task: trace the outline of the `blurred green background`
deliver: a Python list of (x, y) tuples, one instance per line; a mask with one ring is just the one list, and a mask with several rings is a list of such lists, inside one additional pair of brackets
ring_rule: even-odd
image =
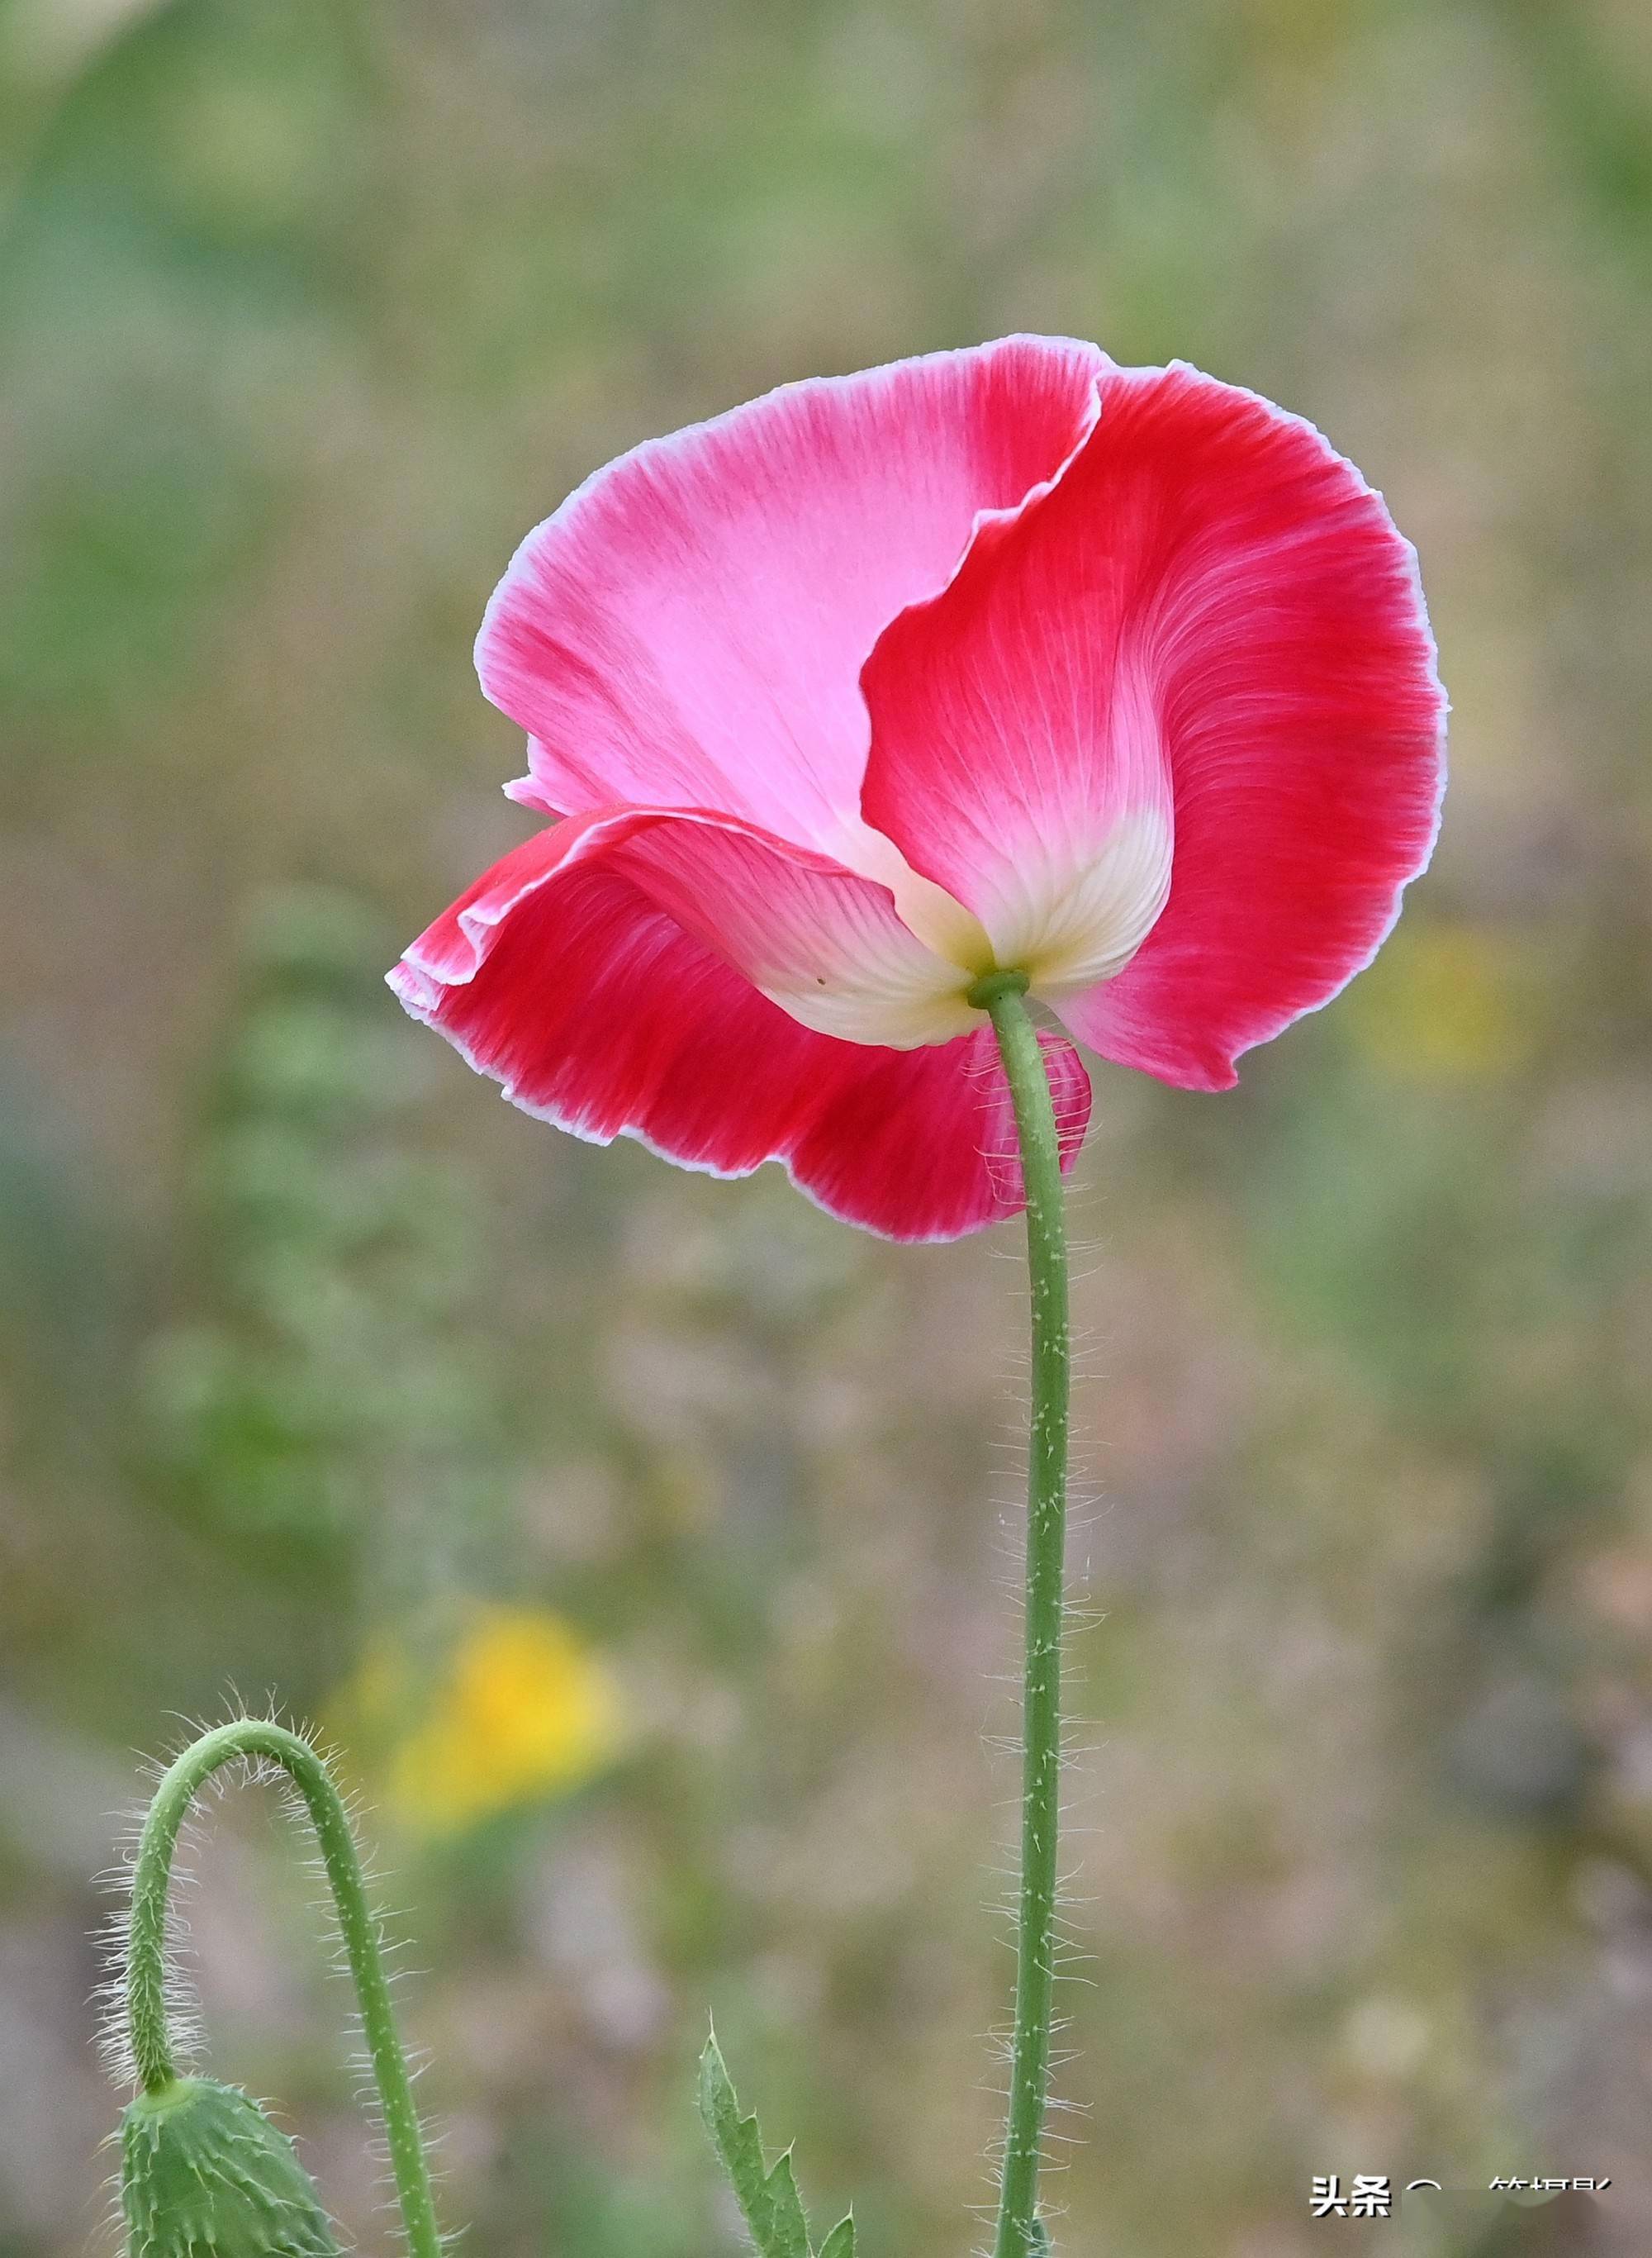
[[(62, 2258), (97, 2240), (115, 2102), (91, 2055), (98, 1892), (145, 1752), (240, 1694), (344, 1735), (415, 1968), (402, 1999), (444, 2137), (445, 2209), (480, 2258), (707, 2258), (737, 2247), (691, 2106), (706, 2012), (824, 2220), (854, 2198), (869, 2258), (943, 2258), (977, 2240), (1010, 1960), (992, 1921), (1009, 1834), (1021, 1316), (1017, 1236), (897, 1251), (826, 1221), (772, 1172), (732, 1187), (565, 1140), (511, 1112), (379, 984), (401, 944), (525, 824), (498, 794), (521, 749), (473, 685), (470, 639), (512, 544), (592, 467), (627, 444), (791, 379), (1026, 327), (1095, 337), (1125, 362), (1183, 356), (1308, 414), (1362, 465), (1419, 547), (1456, 714), (1444, 839), (1393, 942), (1344, 1001), (1251, 1059), (1236, 1095), (1191, 1097), (1106, 1069), (1079, 1192), (1087, 1471), (1074, 1809), (1065, 2248), (1116, 2258), (1309, 2258), (1316, 2250), (1638, 2254), (1652, 2246), (1652, 22), (1642, 0), (13, 0), (0, 19), (4, 1037), (0, 1039), (0, 2254)], [(242, 1793), (202, 1834), (192, 1919), (215, 2070), (278, 2099), (365, 2253), (391, 2247), (297, 1847), (262, 1796)], [(1535, 2212), (1483, 2240), (1308, 2219), (1312, 2174), (1612, 2175), (1612, 2199), (1560, 2240)]]

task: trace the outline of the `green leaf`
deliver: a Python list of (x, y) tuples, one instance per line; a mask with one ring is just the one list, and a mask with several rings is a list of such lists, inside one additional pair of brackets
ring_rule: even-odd
[[(741, 2116), (737, 2097), (713, 2032), (700, 2057), (698, 2084), (699, 2110), (729, 2179), (759, 2258), (812, 2258), (806, 2218), (796, 2183), (790, 2150), (782, 2155), (770, 2170), (765, 2167), (762, 2134), (755, 2115)], [(846, 2218), (831, 2232), (819, 2258), (856, 2258), (853, 2219)]]
[(797, 2186), (789, 2150), (782, 2156), (767, 2178), (764, 2187), (769, 2200), (769, 2240), (763, 2246), (764, 2258), (811, 2258), (806, 2219)]
[(701, 2055), (699, 2069), (699, 2103), (701, 2114), (730, 2181), (746, 2223), (762, 2258), (770, 2258), (771, 2201), (768, 2187), (758, 2123), (755, 2115), (741, 2120), (735, 2093), (713, 2032)]

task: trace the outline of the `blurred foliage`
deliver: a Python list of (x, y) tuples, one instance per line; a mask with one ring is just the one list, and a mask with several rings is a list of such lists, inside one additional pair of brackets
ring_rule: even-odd
[[(1371, 474), (1419, 547), (1457, 716), (1443, 848), (1390, 944), (1343, 1002), (1250, 1060), (1238, 1093), (1205, 1101), (1106, 1070), (1078, 1196), (1096, 1503), (1075, 1544), (1098, 1613), (1074, 1637), (1095, 1752), (1075, 1768), (1067, 2247), (1133, 2258), (1308, 2258), (1312, 2174), (1610, 2173), (1593, 2231), (1605, 2258), (1652, 2245), (1652, 1453), (1644, 1381), (1652, 1324), (1652, 785), (1644, 722), (1652, 685), (1652, 23), (1641, 0), (11, 0), (0, 14), (0, 902), (11, 1008), (0, 1044), (0, 2258), (63, 2258), (84, 2246), (112, 2110), (86, 2047), (96, 1868), (139, 1747), (239, 1692), (355, 1722), (360, 1778), (425, 1970), (404, 2001), (449, 2137), (446, 2204), (486, 2258), (702, 2258), (738, 2247), (691, 2103), (707, 2006), (769, 2120), (798, 2132), (823, 2218), (854, 2194), (865, 2251), (940, 2258), (983, 2202), (1006, 1961), (984, 1932), (1012, 1774), (979, 1745), (1012, 1725), (1015, 1242), (895, 1252), (830, 1225), (769, 1173), (740, 1187), (677, 1175), (632, 1145), (596, 1153), (514, 1116), (394, 1011), (379, 970), (521, 822), (496, 795), (521, 747), (477, 697), (467, 654), (490, 586), (524, 529), (617, 449), (792, 377), (1027, 326), (1095, 337), (1127, 362), (1183, 355), (1311, 415)], [(308, 1908), (248, 1798), (214, 1821), (194, 1922), (216, 2071), (284, 2098), (329, 2202), (369, 2254), (386, 2245)], [(389, 1656), (415, 1720), (404, 1772), (358, 1700)], [(1470, 2258), (1419, 2222), (1369, 2230), (1403, 2258)]]
[[(273, 1573), (355, 1578), (359, 1555), (379, 1587), (412, 1584), (404, 1605), (453, 1569), (455, 1548), (476, 1543), (504, 1473), (509, 1443), (488, 1369), (453, 1321), (474, 1289), (485, 1230), (463, 1172), (397, 1147), (397, 1124), (424, 1084), (422, 1049), (382, 1009), (383, 933), (348, 895), (312, 887), (256, 899), (241, 952), (244, 971), (230, 1043), (213, 1080), (190, 1172), (195, 1208), (181, 1267), (216, 1305), (165, 1328), (147, 1346), (138, 1374), (155, 1483), (167, 1504), (243, 1548), (259, 1547)], [(372, 1546), (416, 1514), (422, 1526), (392, 1558), (372, 1558)]]

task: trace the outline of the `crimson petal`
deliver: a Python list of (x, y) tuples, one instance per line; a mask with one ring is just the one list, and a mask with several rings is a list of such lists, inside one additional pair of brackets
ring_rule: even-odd
[[(558, 826), (515, 849), (485, 875), (412, 946), (389, 980), (409, 1012), (439, 1030), (521, 1108), (599, 1144), (629, 1134), (683, 1166), (737, 1177), (774, 1159), (828, 1212), (897, 1239), (949, 1239), (1018, 1211), (1024, 1202), (1010, 1102), (990, 1027), (913, 1050), (847, 1041), (811, 1030), (781, 1009), (649, 893), (656, 875), (632, 849), (653, 832), (611, 815)], [(1089, 1080), (1072, 1045), (1054, 1033), (1043, 1038), (1062, 1131), (1064, 1166), (1071, 1167), (1088, 1123)]]
[[(1231, 1085), (1237, 1055), (1330, 998), (1371, 958), (1396, 917), (1401, 889), (1427, 864), (1438, 821), (1444, 706), (1413, 555), (1379, 497), (1311, 426), (1252, 395), (1181, 365), (1106, 374), (1099, 424), (1057, 481), (1018, 514), (984, 527), (950, 586), (890, 624), (864, 671), (874, 733), (862, 809), (916, 869), (966, 903), (1009, 955), (1063, 938), (1092, 899), (1135, 948), (1105, 979), (1034, 981), (1079, 1038), (1103, 1054), (1187, 1087)], [(1168, 900), (1126, 899), (1094, 882), (1095, 861), (1130, 811), (1158, 808), (1166, 826)]]

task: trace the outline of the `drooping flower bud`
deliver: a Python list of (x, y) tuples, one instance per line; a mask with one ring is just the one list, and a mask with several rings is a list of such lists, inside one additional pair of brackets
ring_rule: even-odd
[(279, 1767), (293, 1783), (316, 1828), (373, 2074), (409, 2258), (443, 2258), (425, 2151), (384, 1969), (380, 1928), (368, 1899), (348, 1811), (325, 1760), (309, 1741), (272, 1719), (240, 1716), (202, 1734), (174, 1759), (160, 1781), (145, 1819), (131, 1867), (130, 1913), (122, 1928), (122, 2058), (143, 2089), (123, 2119), (123, 2195), (131, 2258), (340, 2258), (339, 2245), (313, 2184), (287, 2140), (245, 2094), (203, 2078), (179, 2078), (168, 2021), (167, 1895), (180, 1829), (197, 1792), (221, 1767), (249, 1762)]
[(315, 2187), (289, 2141), (245, 2093), (204, 2078), (185, 2077), (134, 2099), (122, 2122), (122, 2202), (128, 2231), (129, 2258), (340, 2258), (340, 2246)]

